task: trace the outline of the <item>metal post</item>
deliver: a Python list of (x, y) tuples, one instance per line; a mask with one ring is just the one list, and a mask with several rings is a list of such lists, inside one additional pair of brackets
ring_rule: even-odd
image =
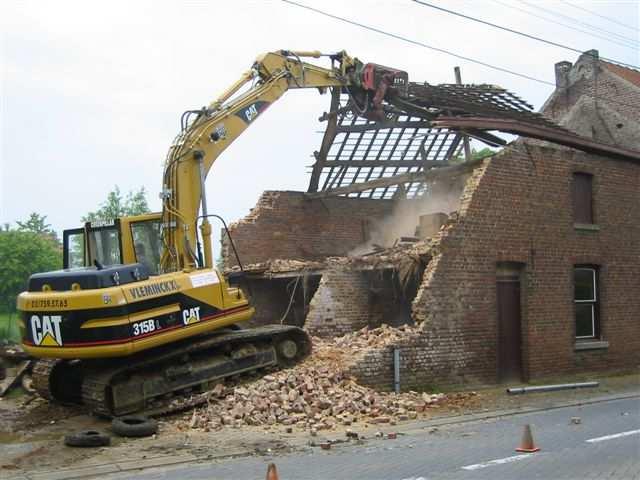
[(400, 350), (398, 347), (394, 347), (393, 353), (394, 369), (394, 389), (396, 394), (400, 394)]
[[(469, 162), (471, 159), (471, 152), (469, 140), (468, 136), (463, 134), (462, 137), (465, 155), (465, 162)], [(460, 67), (457, 65), (454, 69), (456, 84), (460, 85), (462, 84), (461, 79), (461, 74)]]

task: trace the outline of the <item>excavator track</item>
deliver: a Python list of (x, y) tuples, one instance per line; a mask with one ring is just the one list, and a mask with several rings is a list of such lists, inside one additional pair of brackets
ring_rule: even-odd
[(96, 414), (107, 417), (117, 416), (142, 411), (149, 415), (157, 416), (187, 409), (206, 402), (206, 395), (192, 393), (204, 390), (211, 384), (230, 376), (273, 366), (287, 366), (298, 362), (311, 352), (311, 343), (307, 334), (298, 327), (273, 325), (253, 329), (228, 331), (194, 339), (125, 358), (113, 360), (108, 363), (92, 361), (86, 361), (73, 363), (57, 360), (44, 362), (33, 377), (39, 393), (47, 398), (68, 403), (70, 398), (59, 398), (68, 368), (72, 367), (75, 378), (81, 370), (80, 401)]
[(55, 399), (53, 393), (50, 388), (50, 380), (53, 369), (64, 361), (57, 359), (39, 359), (33, 367), (32, 374), (33, 387), (40, 396), (50, 401)]
[(39, 359), (34, 366), (32, 372), (33, 387), (40, 396), (51, 401), (57, 401), (64, 404), (72, 404), (80, 402), (81, 398), (81, 381), (82, 383), (81, 365), (79, 361), (73, 361), (57, 359)]

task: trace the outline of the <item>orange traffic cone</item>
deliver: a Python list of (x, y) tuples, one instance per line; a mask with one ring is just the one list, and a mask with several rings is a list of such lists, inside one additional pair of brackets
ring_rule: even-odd
[(266, 476), (266, 480), (279, 480), (279, 478), (276, 467), (274, 463), (269, 463), (268, 468)]
[(528, 423), (524, 428), (521, 444), (518, 448), (514, 449), (518, 452), (532, 453), (536, 452), (540, 450), (540, 448), (536, 447), (532, 437), (531, 428)]

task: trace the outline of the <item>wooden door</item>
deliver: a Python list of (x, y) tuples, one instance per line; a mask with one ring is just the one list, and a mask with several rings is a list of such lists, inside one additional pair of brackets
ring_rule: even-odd
[(498, 336), (498, 381), (522, 381), (521, 325), (520, 282), (518, 277), (498, 278), (497, 285)]

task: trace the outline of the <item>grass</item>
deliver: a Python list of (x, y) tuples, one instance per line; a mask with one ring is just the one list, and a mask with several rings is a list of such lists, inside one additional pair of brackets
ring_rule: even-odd
[(12, 313), (0, 312), (0, 342), (6, 340), (10, 342), (16, 342), (16, 343), (20, 341), (20, 335), (17, 323), (18, 316), (17, 313)]

